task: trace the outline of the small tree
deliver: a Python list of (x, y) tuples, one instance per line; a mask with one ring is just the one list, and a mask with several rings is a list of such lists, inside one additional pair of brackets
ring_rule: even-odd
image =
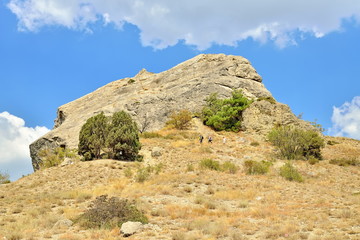
[(242, 111), (244, 110), (250, 105), (252, 101), (243, 96), (241, 90), (233, 90), (231, 99), (218, 99), (217, 94), (215, 93), (209, 96), (206, 100), (206, 105), (202, 111), (202, 117), (205, 125), (209, 126), (218, 131), (224, 130), (237, 132), (241, 129)]
[(79, 155), (86, 156), (85, 160), (90, 160), (94, 158), (100, 158), (101, 152), (105, 144), (108, 128), (108, 120), (103, 112), (99, 114), (88, 119), (82, 127), (80, 131), (79, 138), (79, 142), (78, 149)]
[(268, 138), (271, 143), (279, 149), (281, 156), (287, 159), (294, 159), (304, 157), (307, 159), (310, 157), (314, 157), (318, 159), (322, 159), (321, 152), (321, 148), (324, 147), (324, 141), (321, 137), (316, 131), (308, 130), (303, 130), (295, 127), (285, 126), (281, 126), (275, 128), (269, 133)]
[(170, 115), (170, 119), (167, 123), (168, 125), (172, 125), (175, 128), (181, 130), (187, 129), (190, 125), (192, 119), (192, 115), (190, 111), (189, 110), (185, 110), (183, 109), (178, 112), (174, 112)]
[(111, 154), (114, 159), (129, 160), (134, 160), (138, 157), (138, 153), (141, 148), (141, 143), (140, 145), (138, 133), (139, 131), (136, 123), (132, 119), (130, 115), (123, 111), (121, 111), (113, 114), (108, 130), (108, 134), (106, 140), (106, 145), (110, 151)]

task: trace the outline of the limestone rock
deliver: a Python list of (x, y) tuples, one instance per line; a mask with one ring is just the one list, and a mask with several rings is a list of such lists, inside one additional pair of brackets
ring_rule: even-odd
[(58, 220), (54, 225), (53, 228), (56, 229), (62, 229), (71, 227), (73, 224), (73, 222), (71, 220), (67, 219), (60, 219), (62, 220)]
[(162, 155), (162, 153), (163, 149), (158, 147), (154, 147), (151, 152), (151, 156), (154, 157), (158, 157)]
[[(58, 108), (54, 129), (30, 145), (31, 158), (34, 170), (38, 170), (41, 159), (38, 153), (45, 148), (55, 148), (59, 146), (69, 148), (77, 148), (80, 129), (87, 119), (103, 111), (106, 116), (118, 111), (124, 110), (129, 113), (138, 124), (140, 129), (147, 131), (158, 130), (164, 126), (171, 112), (183, 109), (187, 109), (193, 112), (198, 112), (202, 109), (206, 98), (212, 93), (217, 92), (220, 98), (230, 97), (233, 89), (241, 89), (246, 97), (253, 99), (271, 97), (271, 94), (262, 83), (262, 79), (246, 58), (221, 54), (201, 54), (166, 71), (159, 73), (151, 73), (143, 69), (136, 76), (115, 81), (108, 84), (78, 99)], [(262, 127), (251, 121), (255, 119), (270, 125), (276, 121), (268, 118), (267, 108), (260, 102), (249, 108), (244, 117), (246, 129), (263, 132)], [(280, 115), (284, 113), (291, 114), (290, 109), (284, 105), (278, 104), (274, 108)], [(290, 122), (294, 118), (290, 117), (281, 122)], [(262, 117), (250, 115), (260, 113)]]
[(128, 221), (130, 222), (123, 223), (121, 227), (120, 232), (124, 237), (128, 237), (134, 234), (142, 229), (143, 225), (141, 222), (136, 222)]

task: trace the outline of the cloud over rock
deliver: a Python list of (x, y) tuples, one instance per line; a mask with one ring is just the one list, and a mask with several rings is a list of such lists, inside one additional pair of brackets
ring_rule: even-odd
[(186, 44), (195, 46), (201, 50), (208, 48), (213, 44), (236, 46), (239, 41), (250, 38), (263, 43), (272, 41), (281, 48), (294, 44), (306, 34), (321, 37), (329, 33), (341, 29), (341, 20), (351, 18), (358, 22), (360, 18), (360, 2), (356, 0), (315, 0), (261, 0), (249, 1), (239, 0), (217, 1), (213, 0), (181, 1), (153, 0), (121, 0), (69, 0), (11, 0), (8, 5), (11, 10), (19, 19), (19, 29), (27, 31), (39, 31), (43, 26), (59, 25), (71, 29), (92, 32), (91, 25), (99, 21), (105, 25), (112, 23), (121, 28), (125, 22), (137, 26), (140, 30), (140, 36), (142, 45), (160, 49), (175, 45), (182, 40)]

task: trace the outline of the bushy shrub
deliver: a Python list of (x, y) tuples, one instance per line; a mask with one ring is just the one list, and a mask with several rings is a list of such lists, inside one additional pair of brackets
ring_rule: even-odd
[(311, 156), (308, 160), (308, 163), (312, 165), (314, 165), (318, 163), (319, 161), (320, 160), (316, 158)]
[(70, 158), (75, 160), (79, 157), (74, 149), (71, 149), (59, 147), (55, 149), (50, 149), (46, 148), (39, 151), (39, 157), (41, 158), (42, 162), (40, 163), (40, 167), (43, 168), (47, 168), (55, 166), (57, 166), (63, 162), (65, 158)]
[(360, 161), (354, 158), (350, 159), (341, 158), (339, 159), (332, 159), (328, 162), (331, 164), (337, 165), (340, 166), (360, 166)]
[(135, 177), (135, 181), (140, 183), (144, 182), (150, 178), (151, 174), (155, 174), (156, 175), (160, 173), (164, 166), (162, 163), (151, 166), (152, 165), (150, 165), (146, 167), (138, 168), (137, 173)]
[(160, 138), (164, 137), (160, 134), (155, 132), (144, 132), (142, 133), (141, 133), (140, 137), (148, 139), (149, 138)]
[(215, 130), (219, 131), (224, 130), (237, 132), (241, 129), (241, 125), (242, 111), (246, 109), (252, 102), (243, 96), (241, 91), (236, 90), (232, 92), (232, 97), (229, 99), (219, 99), (216, 93), (209, 96), (206, 100), (206, 106), (202, 110), (202, 117), (204, 124), (211, 127)]
[(218, 161), (210, 159), (202, 159), (200, 163), (200, 167), (204, 169), (208, 169), (212, 170), (219, 171), (221, 170), (220, 163)]
[(221, 165), (221, 170), (225, 172), (232, 173), (230, 174), (234, 174), (238, 171), (238, 167), (233, 163), (229, 161), (227, 161)]
[(9, 177), (10, 178), (9, 174), (0, 172), (0, 184), (5, 184), (10, 183)]
[(145, 223), (149, 222), (145, 215), (126, 199), (122, 199), (115, 197), (108, 198), (107, 195), (101, 195), (94, 200), (90, 205), (88, 210), (77, 219), (77, 221), (82, 227), (89, 228), (108, 228), (121, 227), (122, 224), (128, 221), (135, 221)]
[(309, 159), (309, 157), (313, 157), (318, 159), (322, 159), (321, 150), (324, 146), (324, 141), (318, 132), (310, 130), (303, 130), (295, 127), (287, 126), (282, 126), (271, 129), (273, 130), (268, 134), (268, 138), (271, 143), (278, 148), (280, 152), (280, 156), (290, 160), (291, 159), (302, 158)]
[(266, 161), (256, 162), (258, 161), (248, 160), (246, 161), (245, 162), (245, 170), (247, 174), (252, 175), (262, 175), (266, 174), (269, 170), (270, 166), (272, 165), (271, 162)]
[(286, 180), (299, 182), (303, 182), (303, 179), (301, 175), (293, 165), (289, 162), (288, 161), (285, 165), (280, 168), (280, 176), (284, 177)]
[(111, 117), (107, 117), (102, 113), (88, 119), (81, 129), (79, 136), (79, 154), (83, 156), (85, 160), (100, 159), (103, 153), (106, 158), (110, 158), (122, 160), (129, 160), (131, 161), (141, 159), (138, 153), (141, 147), (139, 140), (138, 129), (136, 123), (132, 120), (131, 116), (123, 111), (114, 113)]
[(253, 142), (251, 142), (250, 145), (256, 147), (260, 145), (260, 143), (255, 141)]
[(170, 115), (170, 119), (167, 123), (167, 125), (173, 126), (175, 128), (181, 130), (187, 129), (190, 125), (192, 119), (192, 115), (190, 111), (183, 109), (178, 112), (174, 112)]

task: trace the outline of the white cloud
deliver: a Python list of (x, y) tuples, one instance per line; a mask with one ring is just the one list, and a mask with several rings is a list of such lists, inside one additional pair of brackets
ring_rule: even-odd
[(360, 139), (360, 96), (355, 96), (351, 102), (345, 102), (342, 106), (338, 107), (333, 106), (333, 110), (332, 121), (333, 125), (330, 130), (330, 134), (337, 136), (344, 136), (353, 138)]
[(144, 46), (150, 46), (159, 49), (174, 45), (181, 40), (190, 45), (194, 45), (199, 49), (206, 49), (215, 43), (225, 45), (235, 46), (239, 41), (249, 38), (262, 42), (273, 41), (280, 47), (296, 44), (294, 32), (310, 34), (317, 38), (322, 37), (330, 32), (340, 30), (342, 19), (352, 18), (359, 22), (360, 10), (360, 1), (356, 0), (256, 0), (251, 1), (241, 0), (228, 0), (224, 1), (212, 0), (184, 0), (180, 1), (158, 0), (42, 0), (11, 0), (8, 6), (19, 19), (19, 30), (38, 31), (44, 26), (51, 25), (60, 25), (70, 29), (91, 31), (90, 24), (96, 22), (113, 23), (120, 28), (126, 22), (135, 25), (140, 29), (141, 41)]
[(0, 171), (4, 171), (8, 172), (13, 179), (17, 179), (13, 176), (19, 177), (23, 174), (27, 174), (31, 172), (32, 168), (29, 150), (29, 144), (49, 131), (46, 127), (38, 127), (38, 126), (34, 128), (26, 127), (24, 120), (11, 114), (7, 112), (2, 112), (0, 115)]

